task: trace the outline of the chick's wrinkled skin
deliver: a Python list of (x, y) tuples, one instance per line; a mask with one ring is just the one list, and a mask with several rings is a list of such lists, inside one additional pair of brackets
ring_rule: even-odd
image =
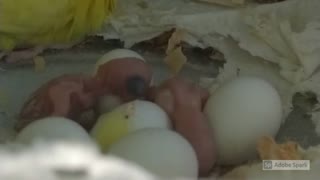
[(188, 140), (193, 147), (197, 155), (199, 163), (199, 172), (200, 176), (207, 176), (214, 165), (216, 157), (215, 156), (215, 146), (214, 141), (209, 123), (202, 111), (205, 104), (210, 94), (205, 90), (179, 77), (174, 77), (162, 83), (159, 87), (150, 88), (149, 99), (157, 104), (167, 112), (172, 122), (174, 130), (179, 133)]
[(32, 121), (50, 116), (61, 116), (74, 120), (84, 127), (86, 130), (90, 130), (95, 123), (95, 120), (88, 120), (88, 118), (81, 118), (81, 114), (91, 109), (94, 109), (100, 98), (107, 95), (112, 95), (117, 96), (124, 102), (136, 99), (141, 97), (145, 97), (146, 92), (149, 87), (152, 77), (152, 72), (150, 67), (145, 62), (131, 58), (115, 59), (100, 66), (94, 77), (88, 77), (84, 75), (63, 75), (51, 80), (35, 91), (23, 107), (15, 127), (18, 132)]
[[(93, 107), (96, 102), (98, 97), (100, 93), (100, 89), (93, 79), (82, 75), (63, 75), (49, 81), (36, 90), (33, 94), (24, 105), (19, 115), (19, 119), (15, 127), (17, 131), (19, 131), (33, 121), (39, 119), (50, 116), (57, 116), (69, 118), (77, 121), (79, 115), (83, 112)], [(89, 129), (93, 126), (94, 122), (77, 122), (81, 125), (86, 129)]]
[(115, 59), (100, 66), (97, 72), (94, 77), (99, 82), (101, 87), (107, 89), (114, 95), (120, 97), (120, 99), (126, 102), (139, 98), (144, 98), (151, 82), (152, 78), (152, 71), (150, 66), (144, 62), (140, 60), (133, 58), (122, 58), (120, 59)]

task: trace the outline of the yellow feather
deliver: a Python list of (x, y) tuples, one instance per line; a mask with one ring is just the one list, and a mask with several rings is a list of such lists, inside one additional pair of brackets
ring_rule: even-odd
[(114, 11), (116, 0), (46, 0), (0, 0), (0, 49), (5, 50), (9, 50), (21, 45), (48, 45), (58, 43), (67, 43), (81, 39), (88, 34), (93, 33), (101, 28), (105, 20)]

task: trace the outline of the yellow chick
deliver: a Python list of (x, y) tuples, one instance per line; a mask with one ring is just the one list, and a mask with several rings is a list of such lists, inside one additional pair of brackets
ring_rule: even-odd
[[(62, 44), (68, 44), (80, 41), (83, 38), (88, 34), (94, 33), (100, 29), (107, 17), (109, 17), (115, 8), (116, 0), (58, 0), (54, 1), (50, 0), (0, 0), (0, 57), (6, 55), (7, 61), (14, 61), (22, 57), (12, 54), (14, 49), (21, 48), (28, 48), (30, 53), (25, 53), (28, 51), (18, 52), (25, 58), (31, 58), (41, 52), (44, 48)], [(32, 51), (30, 51), (30, 47), (33, 47)]]

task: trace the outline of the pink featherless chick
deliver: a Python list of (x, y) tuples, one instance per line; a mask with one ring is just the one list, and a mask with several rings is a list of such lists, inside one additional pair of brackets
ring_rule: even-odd
[(154, 87), (150, 89), (149, 96), (150, 100), (153, 101), (165, 110), (169, 116), (171, 118), (174, 130), (179, 133), (188, 140), (196, 152), (199, 163), (199, 175), (203, 177), (209, 175), (210, 171), (214, 166), (216, 158), (215, 145), (210, 126), (207, 119), (202, 111), (205, 103), (208, 98), (209, 94), (207, 91), (179, 77), (174, 77), (165, 81), (158, 87)]

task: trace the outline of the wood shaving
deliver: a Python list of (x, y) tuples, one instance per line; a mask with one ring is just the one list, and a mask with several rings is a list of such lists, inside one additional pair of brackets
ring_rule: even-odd
[(246, 0), (198, 0), (198, 1), (211, 3), (216, 4), (227, 6), (231, 6), (231, 7), (235, 6), (244, 5)]
[(186, 35), (184, 31), (180, 29), (176, 29), (172, 34), (169, 40), (168, 39), (168, 44), (166, 52), (166, 54), (168, 54), (177, 48), (177, 46), (180, 46), (185, 36)]
[(299, 145), (293, 141), (289, 141), (283, 144), (277, 144), (273, 138), (269, 137), (262, 137), (257, 144), (257, 150), (259, 154), (261, 160), (301, 160), (302, 158), (302, 154), (299, 150)]
[(166, 55), (167, 55), (164, 60), (164, 61), (172, 72), (175, 73), (175, 74), (180, 72), (182, 68), (186, 63), (187, 62), (187, 58), (182, 51), (181, 43), (185, 36), (185, 32), (183, 30), (177, 29), (172, 35), (168, 41), (168, 43), (166, 51)]
[(35, 57), (33, 61), (34, 61), (34, 68), (35, 72), (43, 72), (45, 70), (46, 64), (45, 59), (43, 57), (39, 56)]
[(180, 72), (183, 67), (186, 63), (187, 61), (187, 57), (183, 54), (182, 49), (182, 47), (179, 47), (177, 48), (171, 52), (166, 56), (165, 60), (164, 60), (168, 67), (169, 67), (170, 71), (176, 74)]

